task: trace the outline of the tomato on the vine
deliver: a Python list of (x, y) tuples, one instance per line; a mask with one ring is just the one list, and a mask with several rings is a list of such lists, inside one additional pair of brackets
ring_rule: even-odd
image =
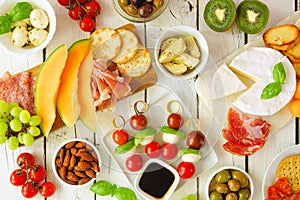
[(136, 154), (135, 154), (131, 156), (126, 159), (126, 166), (129, 171), (135, 172), (139, 170), (143, 167), (143, 160), (141, 156)]
[(17, 169), (13, 171), (10, 176), (10, 181), (13, 185), (18, 186), (20, 186), (26, 183), (27, 177), (26, 171), (25, 171), (22, 169)]
[(112, 135), (112, 137), (115, 143), (119, 145), (122, 145), (128, 142), (129, 135), (128, 134), (126, 130), (122, 129), (118, 129), (114, 131)]
[(85, 16), (85, 12), (82, 7), (77, 4), (76, 2), (75, 5), (74, 3), (68, 11), (68, 14), (70, 18), (77, 21), (77, 20), (81, 19)]
[(41, 182), (46, 176), (46, 171), (44, 167), (40, 165), (35, 165), (31, 167), (28, 173), (29, 178), (33, 181), (36, 182)]
[(177, 148), (176, 144), (166, 143), (162, 145), (161, 153), (164, 158), (170, 160), (176, 157), (178, 152), (178, 148)]
[(179, 163), (179, 164), (177, 168), (178, 173), (180, 177), (185, 179), (190, 178), (194, 175), (195, 171), (195, 167), (193, 163), (187, 162), (183, 162)]
[(59, 4), (63, 6), (67, 6), (71, 5), (74, 0), (57, 0)]
[(150, 143), (145, 146), (145, 151), (148, 157), (152, 158), (156, 158), (160, 155), (161, 149), (160, 144), (158, 143), (153, 141), (153, 142)]
[(181, 115), (177, 113), (172, 113), (168, 116), (167, 121), (169, 127), (177, 130), (178, 129), (183, 125), (183, 120)]
[(30, 153), (24, 152), (25, 153), (21, 153), (17, 158), (17, 162), (18, 166), (22, 168), (23, 169), (25, 169), (29, 167), (30, 166), (34, 165), (35, 161), (35, 160), (34, 156)]
[(94, 19), (90, 16), (85, 16), (81, 21), (80, 19), (79, 25), (81, 29), (82, 30), (86, 32), (89, 32), (93, 31), (95, 27), (95, 23)]
[(80, 4), (84, 4), (89, 1), (87, 0), (77, 0), (77, 2), (79, 2)]
[(46, 198), (51, 196), (55, 193), (56, 189), (55, 185), (51, 182), (46, 182), (42, 183), (39, 187), (39, 192), (42, 196)]
[(99, 3), (97, 1), (93, 0), (89, 2), (86, 2), (84, 5), (84, 6), (87, 11), (87, 14), (90, 16), (95, 17), (99, 15), (101, 11), (101, 7)]
[(37, 186), (35, 186), (32, 182), (28, 182), (28, 183), (23, 184), (22, 189), (21, 191), (23, 196), (26, 198), (31, 198), (35, 196), (38, 192)]

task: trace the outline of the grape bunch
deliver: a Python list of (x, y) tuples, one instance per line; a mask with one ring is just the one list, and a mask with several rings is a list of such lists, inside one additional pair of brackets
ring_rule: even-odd
[(87, 32), (91, 32), (94, 30), (95, 26), (95, 18), (99, 15), (101, 11), (101, 7), (99, 3), (95, 0), (57, 0), (60, 5), (66, 7), (68, 10), (68, 14), (70, 18), (76, 21), (79, 21), (79, 26), (81, 30)]
[(34, 142), (34, 138), (40, 135), (41, 131), (39, 127), (41, 120), (40, 116), (36, 115), (31, 115), (28, 110), (21, 108), (16, 101), (8, 104), (5, 100), (0, 100), (0, 144), (7, 142), (9, 149), (14, 150), (18, 148), (19, 144), (23, 144), (27, 146), (32, 146)]

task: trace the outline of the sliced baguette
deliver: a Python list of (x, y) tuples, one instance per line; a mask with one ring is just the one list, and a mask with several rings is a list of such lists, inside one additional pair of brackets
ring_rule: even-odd
[(284, 51), (283, 52), (284, 55), (288, 56), (291, 60), (293, 62), (300, 63), (297, 61), (300, 61), (300, 42), (298, 42), (294, 47), (288, 50)]

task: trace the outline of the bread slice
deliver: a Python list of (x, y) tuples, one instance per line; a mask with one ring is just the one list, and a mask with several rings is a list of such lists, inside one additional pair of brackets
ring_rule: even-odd
[(288, 44), (281, 45), (269, 44), (265, 44), (266, 47), (272, 48), (276, 50), (282, 51), (286, 51), (292, 49), (296, 44), (300, 42), (300, 34), (299, 37), (295, 40), (292, 42)]
[(283, 50), (283, 54), (288, 56), (291, 60), (293, 62), (300, 63), (297, 61), (300, 61), (300, 42), (298, 42), (294, 47), (288, 50), (284, 51)]
[(105, 27), (96, 30), (92, 33), (90, 37), (92, 41), (93, 51), (93, 55), (94, 59), (100, 59), (108, 61), (114, 58), (119, 52), (121, 48), (122, 43), (121, 42), (121, 37), (119, 33), (115, 30), (111, 28)]
[(150, 67), (152, 62), (151, 56), (150, 53), (147, 48), (140, 44), (139, 43), (137, 52), (135, 56), (135, 57), (128, 62), (121, 64), (117, 64), (117, 67), (120, 72), (125, 75), (132, 77), (139, 77), (146, 73)]
[(118, 54), (112, 61), (118, 64), (125, 63), (132, 59), (136, 54), (138, 49), (138, 40), (135, 34), (129, 30), (121, 28), (119, 29), (117, 29), (117, 31), (120, 35), (122, 40), (122, 45), (120, 50)]

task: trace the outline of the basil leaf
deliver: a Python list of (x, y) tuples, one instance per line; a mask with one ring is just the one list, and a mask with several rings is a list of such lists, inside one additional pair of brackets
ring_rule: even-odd
[(93, 184), (90, 188), (90, 190), (96, 194), (101, 196), (105, 196), (113, 194), (117, 188), (118, 187), (114, 184), (111, 184), (110, 182), (102, 180), (99, 181)]
[(7, 15), (3, 16), (0, 16), (0, 34), (4, 34), (10, 32), (12, 28), (12, 22), (9, 16)]
[(134, 141), (134, 139), (131, 139), (131, 140), (127, 142), (127, 143), (116, 147), (115, 151), (113, 152), (116, 154), (123, 154), (129, 151), (135, 146)]
[(161, 129), (161, 131), (165, 133), (169, 133), (172, 134), (177, 135), (182, 138), (185, 138), (186, 136), (186, 135), (183, 131), (179, 130), (173, 129), (167, 126), (163, 126)]
[(180, 157), (185, 154), (193, 154), (200, 155), (200, 157), (202, 153), (201, 152), (201, 151), (195, 149), (187, 148), (183, 148), (185, 149), (180, 149), (177, 154), (178, 157)]
[(274, 66), (273, 73), (272, 73), (274, 81), (283, 84), (286, 78), (286, 75), (284, 67), (282, 63), (283, 62), (280, 62), (278, 63)]
[(268, 99), (272, 98), (276, 96), (281, 92), (282, 88), (280, 83), (278, 82), (271, 82), (273, 83), (269, 83), (263, 90), (260, 97), (262, 99)]
[(118, 200), (137, 200), (137, 197), (134, 191), (128, 188), (124, 187), (120, 187), (118, 188), (117, 189), (115, 195)]
[(30, 13), (32, 10), (32, 5), (30, 3), (26, 2), (21, 2), (17, 3), (9, 13), (10, 17), (11, 17), (11, 21), (13, 22), (28, 18), (30, 14)]
[(152, 136), (156, 134), (157, 132), (156, 130), (151, 127), (147, 127), (144, 129), (139, 131), (135, 136), (134, 140), (134, 144), (137, 146), (143, 141), (145, 137), (150, 136)]

